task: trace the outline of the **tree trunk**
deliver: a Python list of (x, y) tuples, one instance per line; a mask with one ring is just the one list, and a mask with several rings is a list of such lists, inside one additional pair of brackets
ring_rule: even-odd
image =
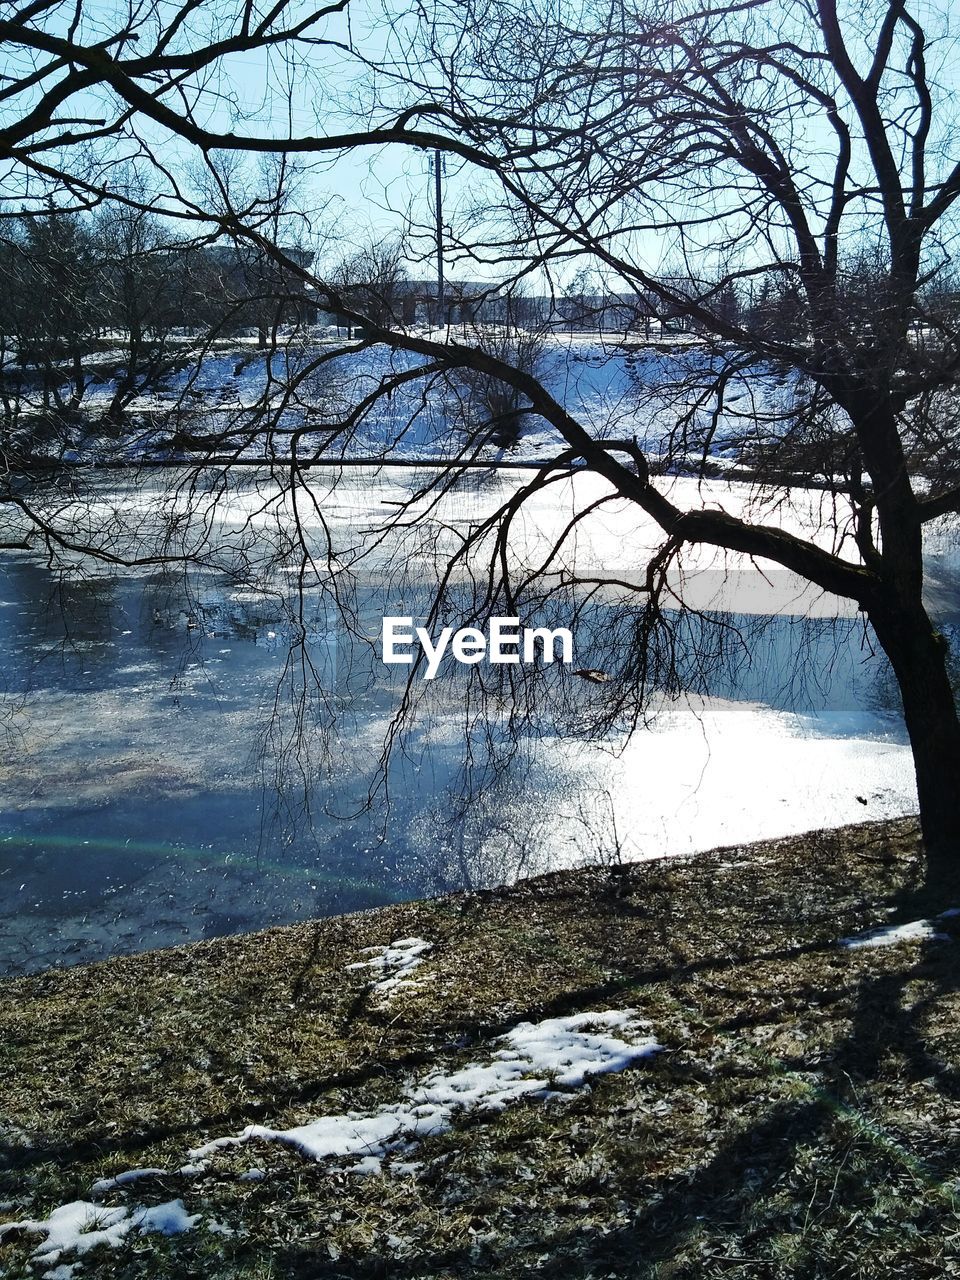
[(72, 394), (68, 407), (70, 412), (74, 412), (80, 407), (85, 391), (85, 377), (83, 367), (83, 357), (81, 351), (74, 351), (72, 359), (73, 381)]
[(960, 722), (947, 668), (949, 651), (946, 639), (935, 630), (920, 604), (892, 615), (871, 617), (874, 629), (891, 663), (897, 679), (916, 772), (921, 827), (927, 862), (927, 882), (930, 887), (960, 882)]

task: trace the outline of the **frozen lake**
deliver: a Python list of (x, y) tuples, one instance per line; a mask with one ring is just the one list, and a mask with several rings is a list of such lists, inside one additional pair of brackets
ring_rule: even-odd
[[(461, 535), (525, 479), (518, 471), (467, 482), (433, 509), (417, 499), (415, 541), (373, 532), (416, 493), (421, 476), (388, 471), (311, 474), (307, 501), (298, 501), (299, 544), (289, 545), (291, 501), (266, 474), (248, 473), (230, 493), (178, 491), (173, 477), (153, 472), (143, 488), (107, 476), (72, 509), (79, 530), (125, 550), (155, 542), (207, 563), (115, 569), (76, 557), (52, 567), (39, 552), (6, 552), (0, 565), (0, 650), (4, 654), (0, 786), (0, 973), (21, 972), (465, 887), (479, 887), (586, 861), (653, 857), (911, 811), (915, 804), (911, 766), (889, 673), (855, 614), (776, 571), (710, 556), (689, 559), (679, 568), (676, 588), (708, 618), (683, 622), (685, 640), (715, 636), (717, 620), (735, 637), (711, 662), (681, 667), (682, 696), (651, 695), (648, 721), (630, 737), (577, 738), (601, 690), (558, 670), (547, 673), (534, 718), (508, 725), (525, 692), (489, 687), (484, 698), (466, 673), (448, 667), (429, 688), (383, 768), (382, 750), (403, 692), (402, 669), (382, 666), (375, 642), (383, 614), (422, 614), (437, 569)], [(625, 579), (640, 571), (652, 534), (633, 510), (613, 501), (583, 524), (565, 554), (583, 572), (596, 565)], [(598, 492), (597, 479), (581, 474), (536, 501), (515, 530), (511, 554), (526, 563)], [(577, 666), (610, 669), (626, 632), (613, 600), (600, 595), (575, 629)], [(741, 486), (717, 484), (713, 499), (736, 511), (749, 500)], [(948, 571), (938, 576), (940, 607), (952, 622), (956, 601)], [(817, 495), (800, 495), (793, 516), (816, 524)]]

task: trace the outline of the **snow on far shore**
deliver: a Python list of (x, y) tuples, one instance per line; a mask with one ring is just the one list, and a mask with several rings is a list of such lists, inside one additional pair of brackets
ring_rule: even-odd
[[(455, 486), (442, 497), (413, 491), (422, 481), (386, 466), (383, 471), (319, 468), (306, 474), (303, 483), (317, 503), (294, 502), (289, 489), (264, 473), (245, 472), (236, 488), (224, 493), (172, 489), (161, 471), (131, 485), (113, 478), (95, 494), (57, 507), (58, 526), (96, 541), (98, 529), (129, 530), (131, 538), (142, 537), (153, 520), (161, 533), (174, 518), (228, 539), (243, 531), (269, 549), (276, 530), (297, 524), (319, 566), (375, 570), (392, 565), (399, 554), (407, 554), (428, 580), (462, 545), (463, 533), (477, 527), (529, 479), (526, 473), (504, 471), (475, 488)], [(664, 542), (663, 530), (636, 504), (617, 495), (609, 480), (586, 471), (569, 474), (527, 499), (512, 519), (506, 555), (514, 571), (552, 559), (552, 569), (575, 566), (582, 575), (601, 569), (606, 573), (643, 580), (646, 563)], [(774, 564), (703, 544), (690, 544), (678, 555), (671, 583), (679, 598), (691, 591), (695, 607), (734, 608), (742, 612), (782, 611), (795, 615), (837, 616), (849, 612), (849, 604), (815, 589)], [(782, 529), (859, 564), (849, 514), (838, 499), (815, 489), (793, 488), (787, 493), (740, 481), (661, 477), (656, 487), (681, 510), (707, 509)], [(400, 511), (408, 531), (383, 535), (389, 510)], [(4, 513), (4, 528), (12, 538), (27, 528), (17, 513)], [(737, 577), (734, 582), (735, 604), (723, 584), (730, 574), (750, 573), (749, 591)], [(490, 552), (493, 537), (475, 551), (471, 565)], [(470, 577), (467, 564), (458, 568), (453, 580)]]

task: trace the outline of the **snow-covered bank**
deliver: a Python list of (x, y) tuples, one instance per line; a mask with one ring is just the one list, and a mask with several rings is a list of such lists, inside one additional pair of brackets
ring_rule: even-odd
[[(417, 366), (434, 369), (423, 357), (317, 332), (288, 337), (275, 351), (260, 351), (243, 342), (181, 353), (127, 404), (121, 428), (105, 419), (122, 371), (122, 351), (99, 353), (87, 378), (79, 416), (87, 422), (64, 431), (59, 447), (72, 462), (190, 456), (189, 435), (221, 431), (226, 452), (250, 460), (281, 454), (292, 430), (300, 433), (300, 457), (321, 449), (327, 456), (447, 457), (470, 445), (491, 415), (488, 407), (457, 374), (403, 381)], [(552, 334), (528, 344), (524, 364), (591, 434), (613, 438), (635, 436), (655, 458), (666, 448), (678, 414), (677, 394), (668, 384), (708, 368), (706, 350), (679, 338), (675, 346), (622, 345), (622, 335)], [(717, 470), (732, 465), (757, 398), (768, 407), (779, 406), (786, 396), (781, 376), (757, 367), (744, 370), (729, 386), (717, 419), (695, 404), (696, 386), (688, 388), (685, 407), (691, 413), (691, 433), (687, 448), (672, 440), (668, 447), (677, 465), (700, 465), (700, 440)], [(563, 446), (557, 432), (538, 417), (527, 417), (507, 455), (525, 461), (549, 459)], [(431, 334), (435, 340), (474, 341), (476, 335), (448, 331)], [(370, 398), (364, 413), (346, 429), (343, 425), (352, 407)], [(268, 449), (266, 431), (253, 429), (266, 416), (277, 435)], [(482, 458), (503, 456), (504, 448), (492, 442), (481, 447)], [(377, 391), (401, 374), (388, 396)], [(39, 388), (28, 391), (28, 398), (39, 404)]]

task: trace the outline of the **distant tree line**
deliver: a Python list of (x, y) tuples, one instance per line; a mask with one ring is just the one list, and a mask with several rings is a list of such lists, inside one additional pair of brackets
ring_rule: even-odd
[[(6, 222), (0, 242), (0, 389), (4, 427), (8, 431), (22, 423), (75, 417), (93, 380), (108, 382), (113, 390), (104, 416), (117, 423), (135, 398), (158, 387), (187, 342), (210, 341), (255, 329), (261, 347), (280, 326), (309, 318), (301, 283), (252, 248), (178, 239), (158, 216), (142, 209), (115, 204), (89, 215), (50, 209), (45, 213)], [(298, 256), (306, 266), (313, 256), (305, 251)]]

